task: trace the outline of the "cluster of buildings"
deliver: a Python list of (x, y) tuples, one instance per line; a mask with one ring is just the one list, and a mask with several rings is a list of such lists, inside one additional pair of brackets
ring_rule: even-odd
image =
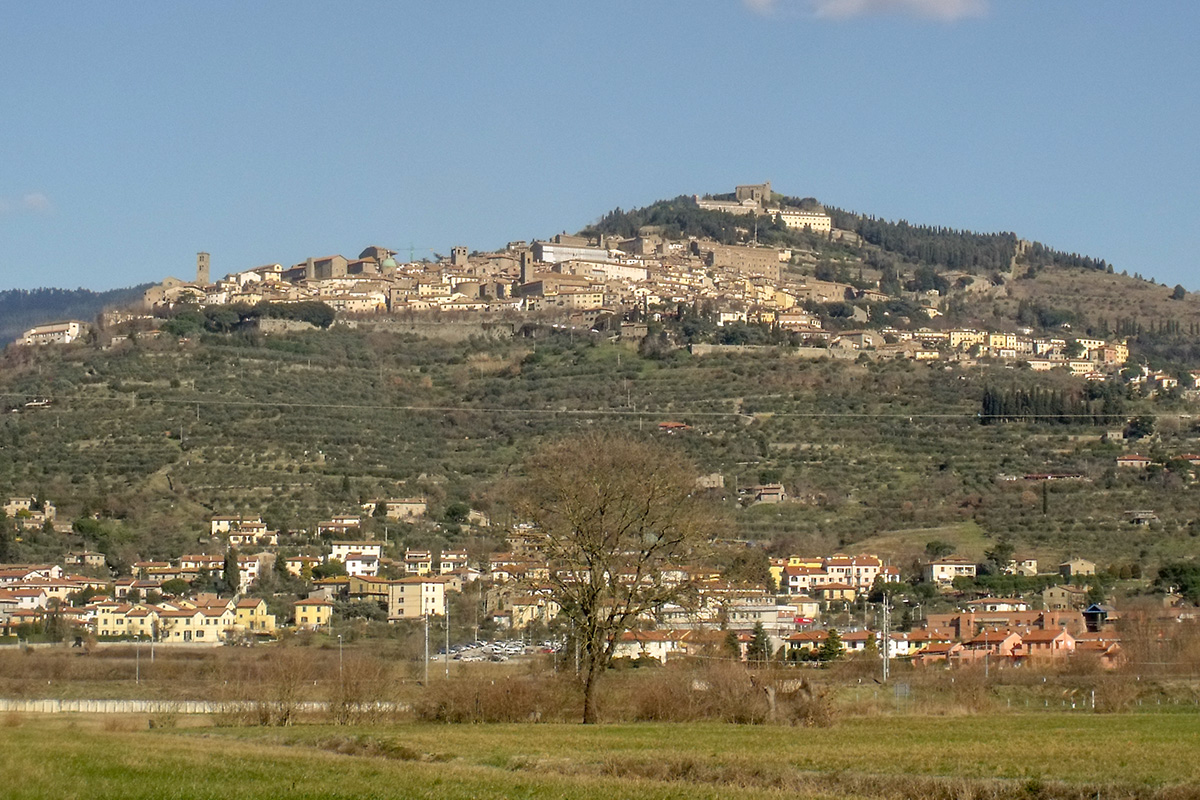
[[(561, 611), (552, 588), (564, 569), (575, 575), (579, 567), (556, 563), (549, 558), (544, 535), (525, 525), (509, 531), (505, 550), (475, 560), (464, 550), (407, 548), (401, 556), (381, 541), (362, 536), (362, 515), (337, 515), (316, 525), (316, 542), (294, 556), (279, 551), (279, 534), (254, 515), (217, 515), (209, 520), (210, 535), (225, 540), (224, 554), (186, 554), (172, 561), (138, 561), (129, 576), (112, 579), (101, 554), (84, 551), (68, 553), (62, 565), (0, 566), (0, 624), (8, 629), (55, 618), (106, 639), (146, 638), (165, 643), (216, 644), (241, 637), (273, 637), (281, 623), (312, 631), (329, 627), (337, 602), (372, 602), (389, 623), (449, 614), (449, 596), (480, 580), (480, 618), (500, 629), (527, 631), (552, 624)], [(797, 659), (811, 658), (828, 641), (830, 624), (841, 624), (841, 645), (849, 652), (870, 651), (920, 664), (1063, 658), (1086, 651), (1110, 666), (1119, 658), (1120, 644), (1111, 627), (1118, 614), (1108, 606), (1088, 605), (1087, 589), (1071, 580), (1096, 574), (1095, 563), (1076, 557), (1057, 565), (1062, 582), (1044, 589), (1037, 610), (1027, 600), (1003, 598), (974, 599), (952, 614), (929, 614), (911, 631), (895, 632), (864, 599), (868, 591), (901, 581), (900, 571), (875, 554), (837, 554), (770, 559), (771, 587), (730, 583), (717, 569), (694, 565), (665, 565), (652, 579), (687, 589), (684, 600), (648, 611), (622, 640), (617, 655), (664, 659), (728, 647), (731, 632), (744, 654), (758, 628), (768, 637), (772, 651)], [(266, 572), (272, 570), (285, 571), (305, 581), (307, 596), (291, 604), (291, 619), (278, 622), (263, 600), (249, 595)], [(957, 578), (974, 578), (977, 563), (950, 554), (924, 563), (923, 580), (941, 590), (950, 590)], [(360, 514), (411, 521), (426, 514), (423, 497), (363, 503)], [(237, 581), (227, 598), (181, 585), (214, 586), (207, 578), (223, 578), (236, 550)], [(14, 519), (54, 507), (31, 498), (9, 498)], [(1004, 571), (1027, 576), (1039, 575), (1037, 560), (1018, 556)], [(71, 564), (93, 574), (67, 574)], [(616, 581), (638, 581), (635, 575), (614, 575)]]
[(37, 565), (0, 565), (0, 626), (11, 627), (26, 622), (40, 622), (51, 607), (60, 609), (65, 621), (83, 625), (88, 615), (80, 607), (71, 605), (72, 599), (82, 599), (90, 592), (106, 592), (109, 580), (80, 574), (69, 574), (58, 564)]
[(356, 260), (337, 255), (309, 259), (292, 267), (276, 264), (254, 267), (210, 283), (207, 276), (208, 254), (199, 254), (196, 280), (190, 282), (171, 278), (145, 292), (144, 301), (150, 309), (184, 303), (203, 306), (239, 303), (320, 301), (345, 314), (403, 313), (428, 311), (486, 313), (551, 311), (620, 313), (626, 309), (705, 301), (740, 307), (762, 306), (786, 309), (804, 301), (805, 292), (780, 291), (785, 279), (782, 268), (792, 260), (792, 251), (766, 247), (730, 246), (706, 240), (670, 241), (655, 233), (624, 240), (596, 239), (560, 234), (546, 241), (513, 242), (496, 252), (469, 253), (465, 247), (453, 247), (451, 254), (436, 261), (397, 262), (395, 251), (375, 246), (366, 248)]
[[(1086, 589), (1070, 585), (1046, 588), (1041, 609), (1033, 609), (1028, 601), (1011, 598), (986, 598), (965, 602), (960, 610), (924, 616), (911, 630), (897, 631), (879, 624), (879, 620), (844, 626), (836, 635), (842, 652), (908, 660), (917, 666), (953, 666), (988, 663), (995, 667), (1028, 662), (1059, 663), (1068, 658), (1089, 657), (1108, 669), (1122, 661), (1121, 637), (1116, 626), (1122, 615), (1111, 606), (1085, 603)], [(744, 660), (748, 655), (755, 625), (761, 624), (773, 656), (793, 660), (817, 659), (836, 629), (815, 624), (815, 618), (797, 616), (798, 612), (817, 614), (816, 604), (807, 609), (803, 599), (785, 605), (758, 604), (758, 615), (730, 615), (719, 624), (687, 624), (678, 618), (667, 624), (624, 633), (616, 652), (619, 657), (656, 659), (665, 663), (668, 659), (691, 656), (709, 657), (729, 647), (731, 634)], [(1167, 605), (1160, 610), (1158, 622), (1195, 622), (1195, 610)], [(743, 597), (735, 608), (751, 609), (755, 604), (752, 599)]]
[[(823, 347), (924, 361), (987, 358), (1026, 363), (1035, 371), (1061, 369), (1092, 380), (1106, 380), (1129, 360), (1126, 342), (1093, 337), (1033, 336), (1031, 331), (1000, 331), (880, 325), (870, 319), (869, 304), (896, 299), (875, 289), (804, 276), (786, 267), (817, 264), (816, 252), (758, 245), (750, 233), (758, 218), (836, 238), (857, 238), (834, 227), (831, 216), (819, 206), (787, 208), (767, 183), (737, 186), (730, 199), (693, 198), (698, 208), (747, 217), (748, 245), (730, 245), (702, 238), (671, 239), (652, 226), (629, 238), (559, 234), (544, 241), (512, 241), (499, 251), (473, 252), (460, 245), (432, 260), (401, 259), (398, 251), (369, 245), (355, 257), (336, 254), (308, 258), (293, 265), (274, 263), (234, 271), (214, 281), (210, 253), (199, 252), (193, 281), (171, 277), (144, 292), (144, 305), (150, 310), (185, 303), (199, 306), (322, 301), (343, 316), (429, 312), (466, 312), (466, 318), (505, 314), (547, 312), (588, 327), (605, 315), (619, 319), (633, 309), (651, 313), (682, 306), (711, 309), (717, 324), (762, 323), (799, 334), (805, 341)], [(77, 320), (32, 327), (19, 341), (29, 345), (73, 342), (86, 335), (89, 325)], [(852, 302), (851, 324), (863, 324), (860, 330), (827, 331), (812, 304)], [(942, 315), (940, 293), (931, 291), (903, 293), (930, 320)], [(1159, 391), (1178, 384), (1177, 377), (1147, 369), (1130, 381)], [(962, 272), (945, 276), (972, 292), (989, 288)], [(117, 311), (109, 322), (129, 321), (138, 315)], [(630, 325), (629, 336), (644, 335), (644, 326)]]
[[(511, 241), (503, 250), (479, 253), (458, 245), (434, 261), (399, 260), (397, 251), (378, 246), (366, 247), (355, 259), (338, 254), (309, 258), (297, 265), (265, 264), (212, 280), (210, 254), (198, 253), (195, 280), (168, 279), (145, 292), (144, 301), (151, 308), (188, 302), (199, 306), (318, 300), (345, 314), (398, 313), (422, 311), (487, 312), (561, 310), (570, 312), (609, 311), (709, 300), (732, 307), (790, 308), (808, 299), (844, 299), (846, 287), (808, 287), (802, 282), (791, 292), (782, 268), (796, 256), (814, 261), (816, 255), (769, 247), (727, 245), (703, 239), (672, 240), (650, 229), (628, 239), (558, 235), (546, 241)], [(743, 213), (752, 211), (780, 218), (788, 226), (833, 235), (831, 218), (822, 211), (774, 207), (769, 184), (737, 188), (741, 201), (732, 204), (696, 199), (699, 207)]]
[(995, 332), (965, 328), (945, 330), (920, 329), (915, 331), (884, 327), (876, 330), (845, 331), (837, 336), (834, 345), (858, 350), (901, 351), (918, 360), (941, 360), (951, 358), (989, 358), (1006, 361), (1027, 363), (1033, 371), (1065, 369), (1074, 375), (1096, 380), (1104, 380), (1125, 364), (1129, 357), (1128, 345), (1124, 340), (1112, 341), (1089, 337), (1068, 338), (1055, 336), (1035, 337), (1028, 333)]
[[(922, 615), (919, 604), (906, 607), (913, 629), (895, 632), (893, 625), (884, 626), (880, 611), (856, 604), (872, 586), (900, 581), (899, 572), (874, 555), (835, 556), (772, 558), (770, 567), (779, 592), (733, 587), (705, 598), (696, 609), (666, 608), (644, 622), (643, 629), (625, 633), (616, 653), (622, 657), (666, 660), (673, 657), (706, 656), (728, 647), (731, 631), (744, 659), (757, 627), (767, 636), (771, 652), (793, 660), (815, 659), (828, 640), (834, 620), (845, 622), (838, 635), (844, 653), (871, 652), (891, 658), (910, 659), (915, 665), (958, 665), (991, 659), (994, 664), (1067, 658), (1077, 654), (1095, 657), (1103, 667), (1115, 666), (1121, 657), (1120, 639), (1114, 627), (1121, 615), (1110, 606), (1090, 603), (1087, 586), (1066, 582), (1044, 588), (1035, 609), (1031, 600), (989, 597), (967, 601), (956, 612)], [(957, 578), (974, 578), (978, 563), (966, 558), (947, 556), (923, 564), (923, 580), (946, 592)], [(1095, 562), (1073, 557), (1058, 565), (1057, 576), (1066, 581), (1097, 574)], [(1013, 575), (1039, 575), (1036, 558), (1017, 557), (1010, 561), (1003, 571)], [(1167, 604), (1162, 612), (1165, 619), (1190, 620), (1194, 612)]]
[[(909, 660), (916, 666), (982, 664), (985, 660), (996, 666), (1032, 661), (1055, 661), (1075, 656), (1093, 656), (1103, 667), (1113, 667), (1121, 661), (1121, 642), (1114, 626), (1120, 615), (1108, 606), (1092, 605), (1083, 610), (1030, 610), (1027, 602), (992, 598), (968, 602), (964, 610), (930, 615), (908, 631), (883, 630), (881, 626), (850, 626), (835, 633), (843, 654), (876, 654), (880, 657)], [(680, 626), (628, 631), (617, 648), (618, 657), (655, 659), (665, 663), (668, 659), (689, 656), (709, 656), (728, 647), (731, 631), (743, 659), (747, 657), (753, 635), (743, 624), (730, 624), (723, 628)], [(789, 620), (784, 615), (777, 626), (763, 625), (772, 656), (780, 655), (789, 660), (813, 660), (825, 647), (835, 629)], [(1182, 620), (1188, 613), (1166, 608), (1165, 617)]]
[[(8, 631), (25, 624), (43, 625), (52, 619), (102, 637), (144, 637), (165, 642), (192, 642), (217, 644), (235, 634), (269, 635), (275, 633), (275, 617), (268, 614), (264, 600), (240, 596), (219, 598), (212, 594), (200, 593), (192, 598), (165, 595), (162, 580), (134, 578), (113, 579), (107, 576), (67, 573), (59, 563), (29, 565), (0, 565), (0, 629)], [(97, 564), (93, 559), (85, 565), (103, 573), (103, 556)], [(197, 563), (195, 556), (185, 556), (181, 560), (190, 565)], [(75, 560), (69, 554), (65, 561), (71, 563)]]
[(44, 528), (48, 523), (53, 525), (57, 517), (57, 511), (54, 505), (49, 501), (32, 496), (8, 497), (3, 507), (6, 518), (14, 521), (19, 529), (23, 530)]
[[(348, 513), (317, 523), (315, 531), (317, 544), (305, 549), (314, 554), (286, 556), (278, 550), (280, 536), (257, 515), (216, 515), (209, 520), (210, 536), (224, 540), (223, 553), (188, 553), (170, 561), (135, 561), (128, 576), (112, 578), (104, 554), (85, 550), (68, 552), (59, 565), (0, 565), (0, 628), (11, 629), (24, 623), (44, 623), (52, 616), (102, 637), (153, 636), (157, 641), (211, 643), (244, 633), (269, 636), (276, 631), (275, 619), (256, 598), (247, 597), (265, 573), (278, 567), (312, 585), (312, 595), (296, 604), (292, 620), (297, 627), (318, 628), (329, 625), (334, 598), (388, 599), (391, 583), (406, 587), (390, 590), (389, 619), (396, 620), (443, 612), (446, 590), (461, 590), (461, 581), (478, 579), (479, 571), (468, 568), (466, 551), (445, 550), (435, 556), (429, 550), (408, 550), (402, 559), (386, 559), (382, 541), (331, 538), (361, 532), (362, 516)], [(54, 504), (31, 497), (13, 497), (3, 509), (19, 527), (40, 527), (55, 519)], [(364, 503), (361, 512), (394, 521), (413, 521), (426, 515), (426, 499), (413, 497)], [(209, 593), (181, 590), (181, 584), (211, 586), (226, 579), (227, 556), (236, 564), (237, 578), (232, 597), (221, 598)], [(336, 562), (343, 568), (330, 570), (335, 577), (314, 578), (314, 568)], [(410, 595), (414, 584), (423, 600), (414, 607)], [(89, 574), (66, 574), (63, 566), (86, 569)], [(382, 570), (405, 576), (394, 581), (380, 577)]]
[[(278, 263), (252, 267), (212, 281), (210, 254), (198, 253), (195, 280), (168, 279), (144, 292), (144, 303), (150, 310), (185, 303), (201, 306), (322, 301), (344, 316), (422, 312), (466, 312), (473, 316), (517, 312), (550, 312), (588, 326), (605, 314), (621, 319), (627, 311), (687, 307), (712, 309), (717, 324), (764, 323), (794, 332), (820, 346), (921, 360), (960, 359), (984, 357), (1027, 362), (1033, 370), (1068, 369), (1074, 374), (1100, 379), (1128, 361), (1126, 343), (1093, 338), (1037, 337), (1024, 333), (955, 329), (883, 327), (836, 332), (826, 331), (812, 304), (852, 302), (853, 323), (869, 323), (867, 304), (895, 299), (885, 293), (831, 280), (819, 280), (785, 269), (792, 264), (816, 264), (817, 253), (751, 244), (733, 245), (693, 237), (674, 241), (651, 227), (630, 238), (572, 236), (564, 233), (543, 241), (515, 241), (495, 252), (471, 252), (459, 245), (434, 261), (397, 260), (397, 251), (378, 246), (366, 247), (355, 259), (338, 254), (310, 258), (289, 267)], [(699, 208), (741, 215), (758, 215), (832, 237), (853, 235), (833, 228), (831, 217), (818, 207), (805, 209), (778, 206), (769, 183), (737, 186), (732, 200), (694, 199)], [(25, 344), (66, 343), (82, 337), (88, 325), (70, 321), (34, 327), (21, 338)], [(929, 320), (940, 316), (938, 291), (905, 293)], [(112, 323), (133, 318), (128, 312), (111, 315)]]
[(87, 621), (93, 633), (102, 638), (130, 638), (169, 643), (219, 644), (233, 637), (274, 635), (276, 628), (275, 616), (267, 611), (266, 601), (260, 598), (240, 597), (223, 598), (210, 594), (201, 594), (192, 599), (174, 598), (146, 604), (107, 600), (85, 607), (91, 616)]
[(810, 596), (823, 601), (854, 601), (858, 595), (870, 590), (878, 580), (887, 583), (898, 583), (902, 580), (897, 567), (887, 565), (878, 557), (866, 554), (853, 556), (836, 554), (832, 556), (820, 557), (791, 556), (787, 558), (772, 559), (770, 568), (772, 576), (781, 594), (792, 596)]
[(733, 199), (716, 199), (694, 196), (693, 200), (700, 209), (723, 212), (739, 216), (757, 216), (764, 215), (772, 219), (777, 219), (790, 229), (806, 229), (813, 232), (830, 234), (833, 230), (832, 219), (823, 209), (816, 207), (806, 209), (791, 207), (777, 203), (778, 198), (772, 191), (770, 182), (759, 184), (736, 186)]
[[(976, 578), (978, 565), (974, 560), (959, 556), (949, 555), (930, 559), (922, 565), (922, 580), (941, 589), (947, 589), (953, 586), (954, 581), (959, 578), (972, 579)], [(1057, 571), (1044, 574), (1055, 575), (1065, 581), (1097, 575), (1097, 565), (1088, 559), (1073, 557), (1058, 564)], [(1025, 577), (1034, 577), (1040, 574), (1038, 559), (1026, 556), (1020, 556), (1009, 561), (1002, 569), (1004, 574)]]

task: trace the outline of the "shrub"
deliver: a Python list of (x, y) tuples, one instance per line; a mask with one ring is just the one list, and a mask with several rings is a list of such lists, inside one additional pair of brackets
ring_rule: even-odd
[(412, 707), (419, 720), (437, 722), (535, 722), (566, 719), (578, 713), (574, 701), (575, 689), (569, 681), (548, 676), (510, 676), (491, 680), (476, 680), (468, 677), (432, 682)]

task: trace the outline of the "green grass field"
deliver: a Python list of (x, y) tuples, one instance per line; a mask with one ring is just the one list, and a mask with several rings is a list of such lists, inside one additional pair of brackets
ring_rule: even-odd
[(849, 719), (825, 730), (721, 725), (405, 725), (370, 727), (299, 726), (287, 729), (188, 727), (148, 730), (143, 719), (7, 718), (0, 734), (0, 773), (5, 779), (4, 797), (18, 798), (503, 797), (681, 797), (1088, 798), (1200, 798), (1200, 714), (1073, 715), (1039, 713), (945, 717), (901, 716)]

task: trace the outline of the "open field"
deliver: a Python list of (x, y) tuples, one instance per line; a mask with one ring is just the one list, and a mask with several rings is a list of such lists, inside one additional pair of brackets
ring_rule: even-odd
[(983, 559), (984, 554), (991, 544), (979, 526), (971, 520), (960, 524), (921, 529), (889, 531), (872, 536), (856, 544), (864, 551), (877, 553), (900, 564), (925, 555), (924, 543), (935, 540), (942, 541), (953, 547), (956, 554), (969, 558)]
[(5, 757), (0, 768), (11, 798), (89, 798), (428, 797), (728, 797), (796, 797), (1200, 798), (1200, 763), (1195, 756), (1200, 714), (1095, 715), (1009, 714), (953, 717), (903, 716), (853, 719), (819, 732), (787, 732), (775, 727), (646, 724), (587, 727), (572, 725), (401, 725), (372, 727), (212, 728), (146, 729), (145, 720), (6, 718), (0, 741)]

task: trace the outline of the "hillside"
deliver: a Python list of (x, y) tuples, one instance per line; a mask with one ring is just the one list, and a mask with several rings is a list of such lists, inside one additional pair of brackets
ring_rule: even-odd
[[(830, 235), (788, 229), (764, 214), (757, 219), (698, 208), (692, 198), (684, 196), (629, 210), (614, 209), (578, 233), (585, 236), (608, 235), (626, 237), (650, 230), (670, 238), (707, 237), (725, 244), (757, 244), (793, 249), (788, 277), (843, 281), (858, 288), (877, 289), (898, 299), (907, 291), (936, 288), (943, 294), (942, 312), (934, 327), (973, 326), (996, 330), (1027, 328), (1069, 336), (1128, 337), (1136, 359), (1178, 370), (1200, 365), (1200, 296), (1141, 277), (1120, 272), (1103, 259), (1060, 251), (1043, 243), (1023, 241), (1015, 232), (983, 233), (885, 219), (822, 205), (814, 199), (775, 195), (774, 201), (788, 207), (824, 210), (832, 219), (834, 230)], [(883, 320), (875, 319), (865, 327), (877, 327)], [(908, 311), (897, 301), (893, 311)], [(716, 199), (732, 199), (732, 195), (715, 195)]]
[[(870, 548), (908, 565), (935, 538), (977, 557), (1001, 540), (1041, 560), (1081, 554), (1108, 564), (1147, 565), (1190, 554), (1196, 529), (1194, 469), (1176, 456), (1200, 452), (1200, 431), (1179, 389), (1154, 395), (1116, 379), (1093, 384), (1059, 370), (1039, 374), (1002, 360), (920, 363), (799, 351), (804, 336), (766, 324), (734, 323), (719, 328), (712, 307), (663, 307), (642, 344), (616, 344), (600, 333), (531, 323), (515, 338), (449, 343), (362, 326), (268, 336), (194, 309), (177, 314), (159, 338), (136, 336), (108, 351), (90, 344), (5, 350), (0, 374), (0, 491), (52, 499), (67, 518), (93, 517), (73, 544), (99, 549), (116, 561), (167, 557), (207, 543), (204, 522), (209, 514), (262, 513), (271, 527), (297, 531), (376, 498), (424, 494), (436, 520), (465, 503), (501, 522), (511, 521), (504, 486), (526, 454), (543, 439), (594, 426), (620, 427), (647, 436), (667, 436), (706, 473), (720, 473), (733, 536), (758, 541), (777, 554)], [(650, 230), (673, 237), (708, 236), (730, 244), (756, 240), (792, 250), (786, 281), (816, 277), (882, 291), (888, 299), (850, 302), (804, 303), (827, 331), (887, 326), (1033, 331), (1038, 336), (1128, 338), (1133, 360), (1171, 368), (1189, 384), (1186, 368), (1200, 366), (1200, 298), (1117, 272), (1102, 260), (1060, 252), (1009, 233), (984, 234), (882, 220), (829, 208), (836, 227), (828, 236), (697, 207), (688, 197), (610, 213), (582, 234), (632, 236)], [(73, 316), (141, 294), (139, 288), (101, 293), (49, 291), (4, 294), (5, 322)], [(402, 526), (395, 534), (411, 545), (437, 546), (495, 534), (462, 528), (453, 518), (443, 525)], [(28, 535), (19, 550), (25, 558), (50, 557), (63, 548), (56, 534)], [(751, 486), (782, 482), (789, 502), (752, 505)], [(1117, 470), (1115, 458), (1131, 451), (1155, 458), (1153, 470)], [(938, 316), (926, 319), (917, 300), (941, 289)], [(1154, 511), (1154, 524), (1134, 527), (1125, 514), (1133, 509)], [(1109, 443), (1104, 434), (1127, 427), (1142, 438)], [(713, 355), (692, 355), (679, 344), (715, 344)], [(793, 206), (820, 208), (812, 198), (779, 198)], [(1039, 482), (1022, 476), (1049, 473), (1074, 477)], [(668, 420), (690, 426), (674, 434), (658, 430)]]
[(30, 290), (10, 290), (0, 291), (0, 343), (7, 344), (33, 326), (59, 320), (73, 319), (90, 322), (106, 308), (123, 306), (140, 300), (148, 285), (99, 292), (83, 289), (70, 290), (53, 288), (45, 288)]
[[(616, 426), (648, 436), (668, 436), (706, 472), (720, 472), (735, 533), (782, 553), (853, 549), (866, 540), (888, 544), (894, 557), (911, 557), (958, 525), (974, 526), (964, 543), (1009, 538), (1018, 549), (1050, 560), (1077, 552), (1105, 562), (1151, 563), (1192, 552), (1197, 488), (1188, 470), (1117, 471), (1114, 458), (1123, 451), (1175, 454), (1200, 451), (1200, 430), (1177, 398), (1127, 398), (1123, 414), (1157, 414), (1152, 438), (1123, 445), (1100, 442), (1105, 428), (1082, 421), (981, 425), (977, 416), (986, 386), (1039, 387), (1069, 394), (1089, 391), (1083, 381), (1059, 373), (1031, 374), (995, 367), (931, 366), (904, 361), (804, 361), (777, 351), (697, 357), (681, 351), (653, 358), (585, 335), (449, 344), (395, 334), (338, 329), (265, 338), (252, 334), (206, 335), (192, 342), (146, 339), (106, 353), (84, 345), (8, 351), (0, 376), (0, 391), (9, 408), (0, 425), (0, 492), (45, 495), (70, 518), (92, 513), (109, 522), (82, 543), (126, 558), (174, 555), (201, 540), (207, 513), (264, 513), (272, 527), (298, 530), (374, 497), (426, 494), (436, 517), (457, 500), (509, 521), (503, 483), (540, 440), (594, 426)], [(782, 481), (793, 499), (785, 504), (738, 506), (733, 488)], [(457, 527), (402, 530), (411, 544), (459, 543)], [(30, 557), (62, 546), (55, 534), (41, 534), (22, 544)], [(1128, 524), (1124, 511), (1152, 508), (1160, 521), (1143, 529)], [(1022, 480), (1022, 474), (1077, 473), (1080, 478), (1046, 483)], [(656, 427), (663, 421), (685, 421), (692, 429), (669, 435)], [(25, 399), (51, 398), (50, 408), (21, 409)]]

